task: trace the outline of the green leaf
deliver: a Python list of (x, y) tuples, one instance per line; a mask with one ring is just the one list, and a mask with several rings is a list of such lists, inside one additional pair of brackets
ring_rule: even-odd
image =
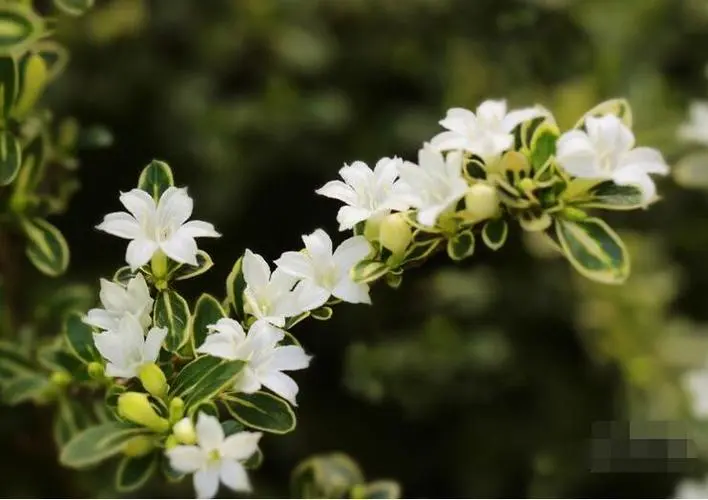
[(556, 235), (566, 256), (573, 266), (584, 276), (595, 281), (610, 284), (620, 284), (626, 280), (630, 272), (630, 264), (629, 255), (624, 245), (617, 234), (601, 219), (589, 218), (583, 221), (556, 220)]
[(124, 446), (133, 437), (150, 433), (147, 429), (121, 422), (110, 422), (85, 429), (72, 438), (62, 450), (59, 459), (62, 465), (72, 468), (85, 468), (96, 464), (122, 452)]
[(389, 271), (389, 267), (386, 264), (376, 260), (370, 259), (365, 259), (356, 264), (353, 268), (350, 273), (353, 280), (358, 283), (369, 283), (377, 280), (385, 275)]
[(412, 243), (408, 248), (404, 257), (403, 262), (406, 263), (416, 262), (424, 260), (434, 253), (440, 246), (442, 240), (438, 239), (433, 239), (431, 240), (421, 241)]
[(45, 376), (38, 374), (29, 374), (27, 375), (20, 375), (3, 384), (2, 395), (2, 399), (4, 403), (11, 406), (30, 401), (40, 401), (46, 393), (46, 391), (50, 386), (49, 380)]
[(44, 24), (42, 18), (37, 15), (29, 6), (4, 2), (0, 9), (0, 55), (19, 54), (43, 34), (44, 30)]
[(7, 381), (12, 378), (19, 375), (30, 375), (37, 372), (27, 355), (14, 343), (0, 341), (0, 384)]
[(94, 0), (53, 0), (57, 8), (66, 14), (73, 16), (78, 16), (82, 15), (94, 5)]
[(482, 234), (482, 238), (484, 242), (491, 250), (497, 250), (501, 248), (506, 241), (508, 234), (508, 223), (503, 219), (494, 219), (486, 222), (483, 228)]
[(632, 112), (629, 103), (624, 99), (610, 99), (599, 104), (586, 113), (576, 124), (574, 128), (580, 128), (584, 126), (585, 120), (588, 116), (601, 116), (610, 114), (619, 117), (626, 126), (631, 129), (632, 127)]
[(19, 72), (17, 68), (17, 62), (15, 58), (11, 56), (0, 56), (0, 84), (2, 91), (0, 102), (0, 116), (7, 118), (11, 112), (19, 90)]
[(87, 408), (81, 402), (69, 397), (62, 395), (58, 403), (53, 425), (53, 435), (57, 448), (61, 449), (80, 431), (91, 425), (91, 417)]
[(459, 232), (451, 237), (449, 239), (447, 243), (447, 252), (450, 258), (455, 261), (460, 261), (470, 256), (474, 253), (475, 245), (475, 238), (471, 229), (467, 229)]
[(139, 177), (138, 188), (147, 192), (157, 201), (167, 188), (174, 186), (174, 181), (172, 171), (167, 163), (158, 160), (154, 160), (144, 168)]
[(253, 470), (258, 469), (262, 465), (264, 458), (262, 451), (258, 447), (256, 452), (250, 457), (245, 461), (244, 460), (243, 464), (245, 468)]
[(44, 61), (47, 68), (47, 78), (51, 80), (55, 79), (65, 68), (68, 63), (69, 57), (69, 52), (64, 46), (52, 40), (43, 40), (32, 45), (32, 51), (40, 56)]
[(291, 478), (291, 496), (298, 498), (343, 498), (353, 488), (364, 483), (364, 476), (359, 466), (348, 455), (341, 453), (330, 453), (332, 454), (317, 455), (299, 464), (293, 471)]
[(180, 280), (189, 279), (207, 272), (214, 264), (212, 259), (207, 252), (200, 250), (197, 253), (196, 258), (198, 263), (196, 267), (188, 264), (179, 264), (169, 271), (169, 279)]
[(252, 428), (276, 434), (285, 434), (294, 430), (296, 423), (296, 417), (289, 404), (280, 398), (269, 393), (260, 391), (252, 394), (238, 393), (227, 393), (221, 396), (226, 405), (226, 409), (235, 419)]
[(196, 408), (204, 401), (212, 398), (226, 387), (232, 383), (243, 367), (244, 362), (237, 360), (232, 361), (208, 356), (201, 356), (188, 364), (179, 372), (172, 385), (170, 392), (172, 396), (179, 396), (185, 401), (186, 409)]
[(323, 306), (319, 308), (311, 311), (310, 314), (314, 319), (323, 321), (328, 320), (332, 317), (333, 311), (331, 307)]
[(61, 232), (55, 227), (45, 220), (37, 218), (34, 219), (22, 219), (22, 227), (28, 239), (26, 251), (27, 256), (37, 269), (48, 276), (55, 277), (64, 273), (68, 267), (69, 261), (69, 248)]
[(220, 319), (228, 316), (219, 302), (214, 296), (204, 293), (199, 298), (195, 306), (192, 327), (192, 333), (191, 337), (192, 345), (194, 349), (202, 345), (208, 333), (207, 326), (214, 324)]
[(81, 314), (76, 313), (70, 313), (65, 322), (65, 336), (71, 353), (84, 363), (88, 363), (101, 359), (95, 347), (92, 327), (83, 322)]
[(135, 491), (142, 487), (152, 476), (157, 471), (158, 461), (158, 455), (155, 453), (150, 453), (140, 457), (132, 457), (126, 456), (122, 457), (117, 469), (115, 479), (115, 486), (117, 491), (125, 493)]
[(20, 170), (22, 155), (20, 144), (14, 135), (9, 130), (0, 131), (0, 186), (5, 186), (11, 184), (15, 179)]
[(242, 270), (242, 263), (243, 257), (240, 257), (235, 263), (226, 280), (226, 290), (228, 301), (234, 311), (237, 318), (244, 319), (245, 315), (244, 310), (244, 297), (243, 293), (246, 287), (246, 285)]
[(575, 206), (585, 208), (598, 208), (612, 210), (632, 210), (641, 208), (645, 205), (642, 192), (637, 186), (629, 185), (618, 185), (611, 181), (605, 181), (590, 187), (588, 191), (575, 202), (568, 200)]
[(17, 119), (22, 119), (34, 108), (39, 99), (40, 99), (49, 80), (49, 70), (43, 57), (37, 53), (29, 52), (19, 60), (18, 66), (19, 72), (19, 92), (12, 110), (11, 116)]
[(466, 177), (470, 180), (475, 180), (486, 179), (486, 173), (485, 164), (482, 158), (477, 156), (473, 156), (468, 160), (466, 161), (463, 172)]
[(155, 301), (153, 319), (156, 326), (167, 328), (168, 332), (165, 342), (166, 349), (171, 352), (176, 352), (188, 341), (190, 313), (188, 304), (185, 299), (173, 290), (164, 290), (158, 294)]
[(540, 170), (556, 152), (556, 143), (560, 133), (557, 126), (551, 122), (547, 121), (535, 131), (530, 143), (530, 149), (531, 151), (530, 160), (532, 167), (535, 171)]
[(137, 275), (139, 271), (132, 271), (130, 266), (123, 266), (117, 270), (113, 276), (112, 280), (115, 282), (125, 286), (129, 281)]

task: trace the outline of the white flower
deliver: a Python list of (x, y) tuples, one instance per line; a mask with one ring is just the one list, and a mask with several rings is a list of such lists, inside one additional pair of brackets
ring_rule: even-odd
[(562, 135), (557, 142), (557, 160), (566, 171), (575, 177), (595, 179), (610, 179), (619, 185), (633, 185), (641, 189), (645, 203), (652, 201), (656, 193), (655, 184), (648, 173), (667, 175), (668, 168), (661, 154), (655, 149), (643, 147), (634, 148), (635, 139), (631, 130), (614, 114), (600, 117), (587, 116), (585, 123), (587, 131), (573, 130)]
[(302, 300), (312, 304), (322, 305), (329, 299), (330, 295), (350, 303), (371, 303), (369, 296), (369, 285), (354, 282), (350, 275), (352, 268), (370, 253), (371, 247), (368, 241), (362, 236), (355, 236), (342, 242), (334, 252), (332, 242), (328, 234), (323, 229), (317, 229), (311, 234), (302, 236), (306, 249), (301, 252), (286, 252), (274, 263), (285, 272), (302, 280), (296, 288), (302, 295)]
[(232, 490), (238, 492), (251, 492), (251, 486), (247, 472), (242, 463), (256, 452), (262, 434), (258, 432), (239, 432), (226, 437), (222, 427), (217, 418), (200, 412), (198, 417), (196, 427), (197, 445), (179, 445), (165, 451), (171, 466), (175, 471), (186, 474), (193, 474), (194, 487), (198, 498), (215, 498), (220, 482)]
[(294, 345), (282, 346), (277, 345), (284, 337), (284, 332), (264, 321), (258, 321), (251, 326), (247, 335), (238, 322), (229, 318), (222, 318), (215, 324), (208, 327), (211, 333), (206, 337), (205, 341), (196, 351), (229, 360), (242, 360), (246, 362), (235, 383), (234, 390), (246, 393), (254, 393), (264, 386), (295, 405), (298, 386), (294, 380), (282, 372), (308, 368), (311, 357), (299, 346)]
[(398, 175), (398, 167), (402, 164), (402, 160), (398, 158), (383, 158), (377, 162), (373, 172), (364, 162), (356, 161), (350, 165), (346, 165), (338, 171), (344, 182), (337, 180), (329, 182), (315, 192), (321, 195), (339, 200), (346, 204), (339, 209), (337, 216), (340, 231), (351, 229), (358, 223), (377, 215), (386, 215), (392, 210), (403, 211), (409, 208), (405, 201), (397, 197), (393, 187)]
[(145, 191), (137, 189), (121, 194), (120, 201), (130, 213), (117, 212), (106, 215), (102, 223), (97, 228), (110, 234), (130, 240), (126, 253), (126, 260), (130, 267), (134, 270), (149, 262), (155, 252), (160, 250), (176, 262), (197, 265), (196, 255), (198, 250), (195, 240), (198, 237), (220, 237), (211, 223), (195, 220), (187, 222), (192, 214), (193, 201), (184, 188), (168, 187), (157, 202)]
[(276, 326), (281, 327), (285, 325), (285, 318), (296, 316), (305, 311), (317, 307), (322, 304), (316, 304), (312, 307), (308, 304), (303, 302), (300, 290), (292, 290), (298, 279), (276, 268), (271, 275), (270, 266), (263, 258), (247, 249), (244, 256), (242, 268), (246, 287), (244, 293), (248, 312), (257, 318), (262, 319)]
[(446, 156), (426, 145), (419, 153), (419, 165), (407, 162), (399, 168), (400, 180), (397, 186), (401, 194), (410, 203), (411, 207), (418, 209), (418, 221), (425, 226), (434, 226), (440, 214), (452, 206), (463, 197), (468, 187), (462, 173), (462, 154), (457, 151), (450, 152)]
[(704, 418), (708, 417), (708, 369), (703, 368), (687, 372), (684, 378), (684, 385), (691, 397), (692, 408), (695, 416), (699, 418)]
[(145, 338), (144, 331), (138, 320), (131, 313), (125, 313), (118, 322), (117, 328), (98, 334), (94, 334), (94, 343), (102, 357), (108, 361), (105, 372), (107, 376), (112, 377), (130, 378), (139, 376), (139, 372), (145, 365), (153, 363), (157, 360), (161, 345), (167, 334), (167, 328), (152, 327)]
[(469, 110), (461, 108), (453, 108), (448, 111), (446, 117), (438, 123), (449, 131), (440, 133), (432, 139), (431, 146), (440, 151), (455, 150), (463, 150), (479, 156), (486, 160), (497, 156), (512, 147), (514, 138), (511, 132), (520, 123), (538, 116), (547, 115), (547, 111), (540, 107), (528, 108), (507, 112), (507, 105), (505, 100), (488, 100), (479, 105), (475, 113)]
[(128, 282), (126, 287), (104, 279), (100, 280), (101, 289), (99, 294), (103, 309), (99, 308), (90, 309), (83, 321), (88, 324), (104, 330), (116, 329), (121, 318), (125, 313), (129, 313), (137, 318), (143, 328), (147, 328), (151, 322), (151, 313), (153, 302), (148, 287), (141, 273)]
[(680, 126), (678, 130), (678, 137), (682, 140), (689, 142), (695, 142), (704, 145), (708, 145), (708, 101), (697, 101), (690, 104), (689, 112), (689, 120)]

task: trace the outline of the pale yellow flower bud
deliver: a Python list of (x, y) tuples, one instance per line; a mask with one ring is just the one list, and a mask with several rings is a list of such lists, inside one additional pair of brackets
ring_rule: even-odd
[(170, 401), (169, 408), (169, 422), (173, 424), (180, 420), (184, 415), (184, 411), (185, 405), (183, 400), (179, 397), (175, 397)]
[(144, 365), (139, 371), (139, 378), (144, 388), (152, 395), (157, 398), (162, 399), (167, 394), (168, 387), (165, 375), (159, 367), (154, 363)]
[(128, 392), (121, 395), (118, 400), (118, 413), (122, 418), (160, 433), (166, 432), (169, 428), (168, 420), (159, 416), (151, 405), (148, 398), (147, 394), (134, 392)]
[(90, 377), (95, 380), (103, 380), (105, 377), (105, 369), (103, 364), (98, 362), (90, 362), (87, 367), (87, 371)]
[(491, 185), (484, 183), (478, 183), (471, 186), (468, 190), (465, 196), (465, 209), (464, 214), (469, 220), (480, 221), (495, 217), (499, 212), (499, 198), (496, 189)]
[(395, 255), (402, 255), (412, 240), (412, 230), (402, 213), (395, 213), (386, 216), (381, 222), (379, 229), (379, 240), (381, 244)]
[(144, 436), (135, 436), (126, 442), (122, 450), (124, 455), (131, 457), (140, 457), (146, 455), (155, 448), (154, 440), (152, 437), (143, 435)]
[(195, 444), (197, 440), (196, 432), (194, 426), (189, 418), (184, 418), (173, 426), (173, 434), (178, 441), (183, 444), (190, 445)]

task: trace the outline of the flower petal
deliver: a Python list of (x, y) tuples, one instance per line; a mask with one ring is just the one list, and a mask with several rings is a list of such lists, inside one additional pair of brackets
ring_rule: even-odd
[(133, 189), (126, 193), (121, 193), (119, 200), (129, 212), (136, 218), (138, 222), (154, 221), (156, 210), (156, 205), (154, 200), (147, 192), (140, 189)]
[(186, 263), (194, 266), (199, 265), (196, 256), (198, 249), (195, 239), (179, 230), (169, 239), (161, 243), (160, 247), (166, 255), (175, 261), (181, 263)]
[(332, 241), (328, 234), (323, 229), (316, 229), (314, 232), (308, 235), (303, 235), (302, 238), (308, 253), (315, 263), (328, 262), (332, 255)]
[(640, 167), (635, 165), (633, 166), (625, 167), (618, 170), (612, 175), (612, 180), (619, 185), (632, 185), (637, 187), (641, 190), (643, 202), (647, 204), (654, 200), (656, 196), (656, 187), (654, 182), (650, 176)]
[(200, 412), (198, 416), (196, 427), (197, 440), (200, 447), (207, 453), (220, 447), (224, 440), (224, 432), (222, 427), (217, 418), (202, 412)]
[(170, 465), (175, 471), (186, 474), (190, 474), (195, 472), (201, 468), (206, 464), (207, 458), (206, 454), (197, 446), (191, 446), (179, 445), (165, 451), (165, 453), (170, 461)]
[(299, 389), (295, 381), (289, 376), (277, 371), (273, 371), (266, 374), (261, 377), (262, 384), (276, 394), (290, 402), (292, 405), (296, 406), (296, 397)]
[(351, 187), (358, 197), (370, 190), (373, 180), (373, 173), (366, 163), (359, 161), (355, 161), (350, 165), (346, 165), (339, 170), (339, 174), (344, 180)]
[(163, 191), (157, 206), (157, 223), (159, 227), (170, 227), (168, 226), (178, 227), (182, 225), (191, 217), (193, 209), (193, 200), (187, 193), (186, 188), (179, 188), (172, 186)]
[(430, 143), (431, 147), (439, 151), (456, 150), (470, 150), (470, 145), (471, 143), (468, 137), (459, 134), (455, 132), (446, 131), (438, 134), (431, 139)]
[(371, 304), (371, 300), (369, 296), (369, 287), (367, 284), (355, 283), (348, 275), (337, 284), (332, 293), (336, 297), (348, 303), (360, 303)]
[(234, 460), (222, 460), (220, 468), (220, 476), (222, 483), (232, 490), (238, 492), (251, 492), (252, 488), (250, 482), (247, 472), (243, 465)]
[(227, 437), (220, 448), (222, 456), (238, 461), (245, 460), (252, 456), (258, 450), (258, 443), (262, 436), (261, 432), (249, 432), (246, 431), (233, 434)]
[(284, 272), (298, 278), (314, 279), (315, 277), (314, 270), (311, 261), (303, 253), (299, 252), (290, 251), (282, 254), (280, 258), (275, 261), (276, 266)]
[(266, 288), (270, 280), (271, 272), (268, 264), (262, 256), (254, 253), (247, 248), (244, 255), (242, 268), (245, 282), (247, 286), (251, 288), (259, 296)]
[(311, 356), (307, 355), (302, 347), (295, 345), (290, 345), (286, 346), (280, 346), (275, 349), (272, 355), (269, 365), (273, 370), (282, 371), (300, 370), (308, 367), (312, 358)]
[(100, 277), (100, 288), (99, 297), (103, 306), (108, 310), (116, 312), (123, 312), (127, 309), (128, 303), (127, 290), (123, 286)]
[(339, 224), (339, 231), (351, 230), (357, 223), (367, 220), (372, 214), (371, 210), (363, 208), (348, 206), (342, 206), (338, 211), (336, 218)]
[(622, 156), (620, 167), (624, 166), (635, 165), (647, 173), (666, 175), (669, 173), (669, 168), (660, 152), (656, 149), (645, 147), (639, 147), (630, 151)]
[(357, 200), (356, 194), (352, 188), (343, 182), (338, 180), (328, 182), (314, 192), (318, 194), (330, 198), (339, 200), (348, 205), (356, 204)]
[(146, 362), (156, 362), (157, 358), (158, 358), (161, 346), (168, 332), (167, 328), (152, 327), (147, 334), (143, 348), (143, 360)]
[(237, 376), (234, 381), (232, 388), (234, 391), (249, 394), (254, 393), (261, 389), (261, 382), (252, 368), (248, 365), (246, 365)]
[(219, 487), (220, 465), (217, 463), (201, 469), (196, 472), (193, 477), (194, 486), (197, 497), (201, 499), (210, 499), (215, 497), (218, 491)]
[(222, 235), (217, 231), (216, 231), (213, 224), (199, 220), (193, 220), (187, 222), (180, 227), (179, 230), (183, 234), (193, 238), (202, 237), (219, 237)]
[(303, 280), (297, 284), (293, 292), (296, 296), (298, 304), (302, 311), (309, 311), (317, 308), (325, 304), (330, 297), (331, 294), (329, 290), (320, 286), (312, 280)]
[(140, 237), (142, 233), (139, 222), (132, 216), (125, 212), (114, 212), (106, 215), (102, 223), (95, 227), (96, 228), (109, 234), (126, 239), (135, 239)]
[(133, 378), (138, 376), (137, 366), (131, 366), (125, 367), (117, 365), (111, 362), (108, 362), (105, 369), (105, 373), (107, 377), (116, 378)]
[(119, 317), (116, 314), (103, 309), (95, 308), (88, 311), (86, 316), (83, 318), (83, 322), (89, 325), (105, 330), (110, 330), (117, 327)]
[(361, 236), (354, 236), (342, 242), (334, 253), (333, 258), (338, 268), (348, 274), (351, 269), (358, 263), (368, 256), (372, 249), (371, 245), (365, 237)]
[(125, 257), (127, 262), (133, 271), (148, 263), (157, 249), (158, 249), (158, 245), (156, 242), (142, 238), (138, 238), (130, 242), (127, 248)]

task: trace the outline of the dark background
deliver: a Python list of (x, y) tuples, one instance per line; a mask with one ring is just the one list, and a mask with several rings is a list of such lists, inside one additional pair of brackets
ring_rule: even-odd
[[(81, 189), (66, 215), (52, 220), (67, 235), (73, 263), (64, 281), (97, 286), (98, 276), (108, 277), (122, 263), (125, 243), (93, 229), (105, 213), (119, 209), (118, 194), (135, 186), (140, 169), (154, 157), (168, 162), (195, 200), (195, 218), (213, 222), (224, 237), (200, 244), (217, 262), (211, 273), (185, 283), (182, 292), (193, 299), (204, 290), (223, 298), (225, 277), (246, 246), (270, 259), (300, 246), (300, 235), (321, 226), (335, 235), (337, 203), (314, 194), (346, 162), (396, 155), (413, 160), (417, 149), (440, 129), (437, 122), (452, 105), (473, 109), (485, 98), (507, 98), (513, 107), (540, 103), (552, 109), (562, 127), (570, 127), (583, 112), (607, 97), (626, 96), (633, 106), (638, 141), (661, 148), (672, 164), (691, 150), (675, 138), (690, 101), (708, 96), (704, 70), (708, 57), (708, 3), (702, 0), (102, 0), (85, 18), (61, 20), (58, 35), (73, 51), (69, 69), (47, 95), (47, 105), (57, 113), (108, 126), (115, 139), (111, 148), (81, 153)], [(608, 214), (607, 219), (627, 240), (633, 259), (633, 277), (623, 287), (596, 286), (575, 275), (569, 265), (514, 228), (505, 247), (496, 253), (480, 246), (471, 260), (456, 266), (442, 256), (407, 274), (399, 292), (380, 287), (373, 291), (374, 307), (339, 305), (331, 321), (302, 323), (292, 331), (315, 358), (311, 368), (295, 375), (300, 387), (297, 431), (284, 437), (269, 436), (264, 440), (265, 464), (255, 475), (257, 496), (287, 496), (287, 480), (294, 465), (311, 454), (342, 449), (358, 460), (369, 478), (397, 478), (406, 497), (667, 497), (681, 477), (701, 474), (701, 461), (687, 460), (684, 440), (704, 425), (693, 419), (679, 381), (686, 369), (703, 364), (708, 353), (708, 230), (708, 197), (699, 190), (682, 189), (670, 179), (658, 181), (664, 200), (645, 212)], [(5, 496), (112, 496), (109, 469), (80, 474), (59, 468), (48, 434), (49, 408), (0, 409), (1, 494)], [(157, 481), (139, 494), (151, 496), (191, 495), (191, 484), (171, 488)], [(60, 286), (27, 270), (32, 292)], [(630, 425), (647, 439), (628, 439)], [(708, 445), (696, 437), (699, 458)]]

